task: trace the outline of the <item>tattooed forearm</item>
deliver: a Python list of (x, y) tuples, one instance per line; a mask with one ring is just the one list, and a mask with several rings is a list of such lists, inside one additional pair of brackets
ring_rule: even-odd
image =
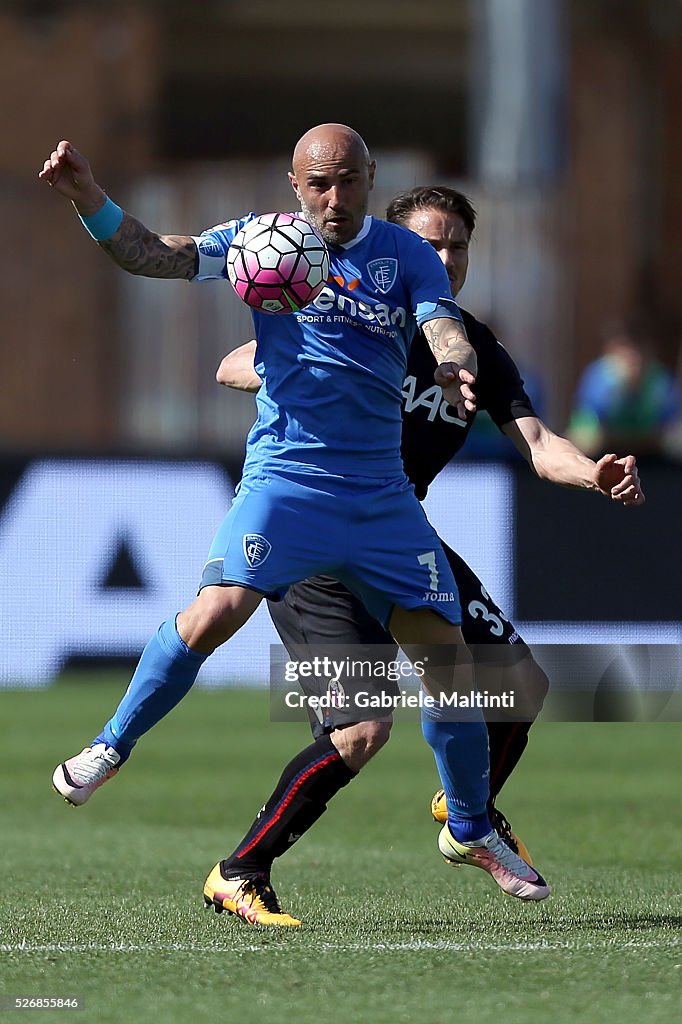
[(172, 278), (191, 279), (195, 273), (196, 246), (191, 237), (178, 235), (158, 235), (147, 228), (138, 220), (126, 213), (118, 230), (112, 237), (97, 244), (121, 267), (132, 274), (156, 278)]
[(476, 355), (468, 339), (462, 322), (451, 318), (438, 318), (427, 322), (423, 326), (423, 333), (438, 363), (453, 362), (476, 373), (477, 365)]

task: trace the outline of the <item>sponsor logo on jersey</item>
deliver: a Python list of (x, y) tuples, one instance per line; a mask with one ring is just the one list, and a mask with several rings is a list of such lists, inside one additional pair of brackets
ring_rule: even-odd
[(398, 270), (398, 259), (386, 257), (370, 261), (367, 265), (367, 270), (376, 287), (384, 294), (388, 293), (396, 281)]
[[(322, 313), (332, 313), (336, 312), (352, 318), (358, 318), (382, 328), (388, 328), (392, 326), (405, 327), (407, 320), (407, 313), (405, 308), (400, 306), (392, 307), (385, 303), (371, 303), (352, 298), (348, 295), (336, 293), (332, 288), (325, 286), (312, 304), (312, 308)], [(305, 309), (311, 310), (310, 306)]]
[(446, 422), (463, 427), (467, 426), (466, 421), (458, 417), (448, 402), (443, 396), (441, 387), (435, 384), (418, 394), (416, 393), (417, 383), (417, 376), (411, 375), (405, 378), (402, 391), (405, 413), (410, 413), (422, 406), (428, 409), (428, 421), (433, 422), (438, 416)]
[(253, 569), (263, 564), (272, 550), (272, 546), (268, 540), (263, 536), (259, 534), (245, 534), (243, 537), (243, 549), (246, 560)]
[(219, 243), (214, 239), (210, 237), (200, 237), (198, 244), (198, 249), (201, 254), (212, 257), (219, 257), (223, 255), (223, 251)]

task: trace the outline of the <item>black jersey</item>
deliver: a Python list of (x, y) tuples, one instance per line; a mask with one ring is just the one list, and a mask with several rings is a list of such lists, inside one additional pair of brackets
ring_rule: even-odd
[[(454, 408), (443, 398), (441, 389), (433, 380), (437, 363), (421, 331), (414, 339), (410, 351), (403, 391), (403, 421), (401, 450), (405, 472), (414, 485), (417, 496), (423, 500), (431, 482), (461, 448), (465, 441), (476, 414), (470, 413), (465, 421), (458, 417)], [(475, 390), (478, 410), (486, 410), (498, 427), (515, 419), (536, 415), (516, 365), (504, 347), (499, 343), (490, 329), (465, 310), (461, 310), (468, 338), (477, 355), (478, 369)]]

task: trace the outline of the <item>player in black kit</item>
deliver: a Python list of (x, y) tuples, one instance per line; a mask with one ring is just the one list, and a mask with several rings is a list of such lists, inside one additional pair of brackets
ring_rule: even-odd
[[(330, 799), (347, 784), (390, 737), (391, 719), (359, 721), (342, 710), (327, 709), (323, 715), (309, 712), (315, 741), (287, 764), (277, 786), (234, 853), (221, 862), (221, 874), (235, 888), (234, 900), (220, 904), (252, 922), (289, 925), (296, 920), (282, 914), (269, 881), (272, 864), (319, 819)], [(522, 453), (538, 476), (559, 484), (595, 491), (629, 507), (644, 502), (634, 456), (606, 455), (597, 464), (538, 419), (514, 361), (487, 326), (462, 309), (467, 334), (478, 358), (477, 409), (485, 410)], [(526, 748), (530, 724), (541, 708), (549, 683), (531, 652), (470, 567), (443, 542), (459, 590), (464, 638), (474, 657), (477, 688), (483, 692), (494, 679), (494, 690), (512, 690), (523, 696), (525, 721), (489, 721), (490, 773), (490, 821), (514, 850), (528, 860), (528, 852), (495, 805), (495, 799)], [(318, 577), (293, 585), (281, 602), (268, 602), (272, 620), (293, 661), (310, 657), (310, 649), (322, 652), (332, 644), (369, 652), (383, 644), (384, 657), (395, 657), (396, 646), (392, 638), (341, 583), (329, 577)], [(476, 414), (462, 421), (444, 399), (434, 380), (435, 360), (421, 334), (413, 339), (404, 386), (402, 453), (406, 473), (422, 500), (432, 480), (463, 446)], [(469, 244), (475, 225), (475, 212), (466, 196), (448, 187), (417, 187), (394, 198), (387, 211), (387, 218), (417, 232), (434, 246), (448, 271), (454, 298), (466, 278)], [(254, 341), (226, 355), (217, 373), (218, 382), (244, 390), (257, 390), (260, 382), (253, 368)], [(448, 820), (442, 790), (433, 799), (432, 812), (438, 821)]]

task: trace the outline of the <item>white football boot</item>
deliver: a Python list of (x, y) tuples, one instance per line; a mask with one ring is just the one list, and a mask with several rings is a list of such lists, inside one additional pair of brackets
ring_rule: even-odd
[(95, 790), (117, 774), (120, 756), (115, 749), (101, 742), (91, 747), (87, 747), (79, 754), (58, 765), (54, 772), (52, 781), (54, 790), (63, 797), (65, 801), (73, 806), (79, 806), (86, 803)]
[(550, 895), (550, 888), (540, 874), (509, 847), (494, 830), (481, 839), (471, 843), (462, 843), (454, 839), (446, 822), (440, 833), (438, 841), (439, 849), (445, 860), (452, 864), (467, 864), (481, 868), (491, 875), (500, 888), (506, 893), (519, 899), (536, 901), (544, 899)]

